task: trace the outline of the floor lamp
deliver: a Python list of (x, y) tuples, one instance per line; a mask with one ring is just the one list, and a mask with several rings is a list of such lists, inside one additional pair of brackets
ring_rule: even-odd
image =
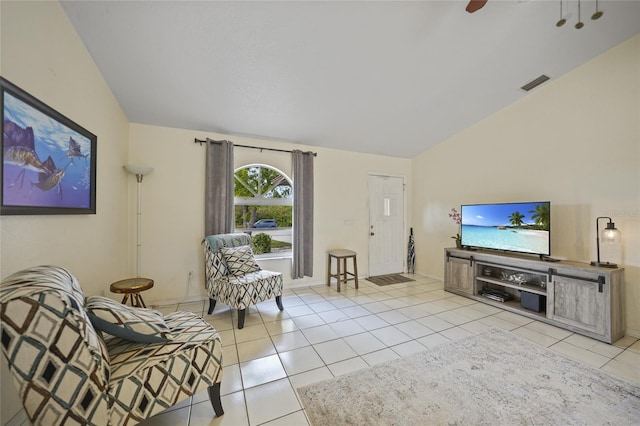
[(141, 277), (141, 184), (144, 176), (152, 172), (153, 168), (152, 167), (135, 165), (125, 165), (124, 167), (126, 171), (136, 176), (137, 180), (137, 225), (136, 248), (137, 249), (136, 256), (136, 277)]

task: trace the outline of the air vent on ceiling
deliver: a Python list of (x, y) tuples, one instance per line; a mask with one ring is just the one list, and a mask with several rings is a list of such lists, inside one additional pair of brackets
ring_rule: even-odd
[(521, 89), (527, 92), (531, 90), (545, 82), (551, 78), (543, 74), (521, 87)]

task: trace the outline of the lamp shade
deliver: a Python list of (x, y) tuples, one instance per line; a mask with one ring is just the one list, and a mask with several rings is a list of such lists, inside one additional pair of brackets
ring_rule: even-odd
[(601, 240), (605, 243), (614, 244), (620, 241), (621, 235), (620, 231), (616, 228), (614, 223), (608, 222), (606, 228), (602, 230), (601, 235)]
[(143, 176), (148, 174), (152, 172), (153, 168), (148, 166), (134, 165), (128, 164), (123, 166), (127, 172), (128, 172), (135, 175), (141, 175)]

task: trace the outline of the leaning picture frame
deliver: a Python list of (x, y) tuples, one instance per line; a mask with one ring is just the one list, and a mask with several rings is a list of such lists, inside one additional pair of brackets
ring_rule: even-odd
[(0, 185), (0, 215), (8, 215), (96, 214), (96, 166), (97, 136), (37, 99), (4, 78), (0, 77), (0, 105), (2, 112), (2, 185)]

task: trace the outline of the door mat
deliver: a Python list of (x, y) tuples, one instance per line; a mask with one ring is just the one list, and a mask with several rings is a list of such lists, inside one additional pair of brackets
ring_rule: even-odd
[(404, 276), (400, 274), (386, 274), (388, 275), (383, 275), (365, 278), (369, 281), (379, 286), (383, 286), (387, 285), (415, 281), (412, 279)]

